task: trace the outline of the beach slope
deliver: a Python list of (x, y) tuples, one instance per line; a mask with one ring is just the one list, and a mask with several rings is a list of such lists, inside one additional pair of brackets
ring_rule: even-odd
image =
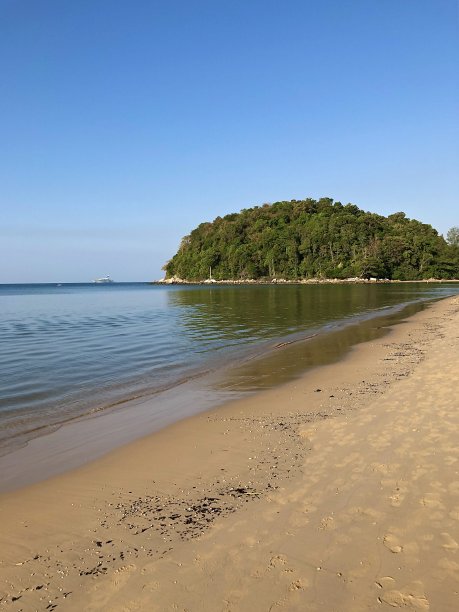
[(447, 612), (459, 609), (459, 416), (457, 392), (459, 373), (459, 297), (437, 302), (393, 329), (384, 337), (355, 347), (343, 361), (313, 370), (299, 380), (181, 422), (127, 446), (72, 472), (0, 497), (1, 552), (0, 557), (0, 609), (10, 610), (237, 611), (300, 610), (332, 612), (403, 609)]

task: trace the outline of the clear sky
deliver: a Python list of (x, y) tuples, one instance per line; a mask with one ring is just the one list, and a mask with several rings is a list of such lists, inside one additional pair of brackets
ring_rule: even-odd
[(88, 281), (108, 273), (118, 281), (159, 279), (163, 263), (174, 254), (181, 238), (200, 222), (254, 205), (285, 199), (325, 196), (385, 215), (400, 210), (437, 228), (442, 233), (459, 222), (459, 12), (457, 0), (0, 0), (0, 282)]

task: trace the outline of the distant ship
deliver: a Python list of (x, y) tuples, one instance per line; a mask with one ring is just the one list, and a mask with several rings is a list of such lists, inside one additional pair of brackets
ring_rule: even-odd
[(96, 279), (93, 280), (93, 283), (102, 284), (112, 283), (114, 282), (110, 277), (108, 274), (107, 276)]

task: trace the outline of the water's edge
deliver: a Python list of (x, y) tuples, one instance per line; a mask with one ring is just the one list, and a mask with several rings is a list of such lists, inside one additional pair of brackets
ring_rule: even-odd
[[(417, 300), (384, 307), (338, 320), (267, 340), (261, 340), (244, 354), (215, 360), (214, 365), (206, 364), (206, 368), (188, 372), (184, 376), (173, 381), (154, 388), (139, 389), (115, 401), (95, 402), (85, 410), (72, 414), (64, 413), (53, 415), (53, 420), (33, 425), (18, 432), (10, 432), (8, 439), (0, 439), (0, 457), (27, 444), (35, 438), (48, 435), (59, 428), (81, 420), (104, 414), (117, 409), (124, 409), (136, 401), (159, 400), (169, 393), (187, 387), (207, 378), (216, 391), (216, 396), (209, 401), (215, 406), (244, 394), (280, 384), (286, 381), (284, 372), (284, 378), (275, 375), (275, 367), (272, 363), (264, 373), (265, 380), (260, 384), (260, 371), (257, 367), (261, 360), (272, 361), (292, 348), (293, 343), (299, 346), (306, 341), (312, 341), (311, 346), (325, 342), (328, 335), (346, 328), (351, 328), (356, 325), (360, 326), (366, 321), (380, 317), (382, 312), (387, 318), (417, 302), (430, 301), (440, 298), (421, 298)], [(289, 362), (290, 370), (295, 367), (297, 373), (322, 362), (318, 353), (306, 363), (302, 363), (301, 355), (296, 354)], [(241, 374), (241, 368), (255, 368), (254, 374)], [(224, 379), (229, 375), (230, 382)]]
[[(80, 466), (102, 456), (118, 447), (155, 432), (173, 423), (201, 412), (208, 411), (245, 395), (284, 384), (314, 368), (336, 362), (344, 358), (354, 346), (387, 335), (392, 328), (436, 302), (445, 297), (422, 300), (385, 309), (384, 315), (378, 312), (343, 323), (338, 329), (326, 330), (305, 338), (296, 338), (291, 342), (272, 345), (261, 354), (253, 356), (241, 364), (229, 366), (209, 374), (211, 384), (221, 392), (217, 395), (202, 386), (202, 380), (191, 380), (158, 395), (133, 399), (112, 408), (78, 417), (67, 423), (54, 427), (10, 450), (0, 458), (0, 493), (37, 482)], [(265, 384), (253, 384), (261, 374), (268, 378)], [(240, 377), (239, 368), (243, 368), (247, 376)]]

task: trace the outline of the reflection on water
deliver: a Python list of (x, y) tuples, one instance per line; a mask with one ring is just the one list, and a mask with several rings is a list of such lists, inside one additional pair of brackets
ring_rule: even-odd
[(425, 308), (426, 302), (418, 302), (389, 315), (361, 320), (357, 323), (348, 325), (327, 334), (317, 334), (289, 344), (273, 348), (266, 354), (233, 367), (228, 368), (223, 379), (219, 380), (218, 387), (224, 390), (230, 389), (234, 392), (251, 392), (268, 388), (291, 381), (311, 368), (332, 363), (338, 360), (354, 345), (382, 337), (387, 332), (388, 327), (397, 323)]
[(179, 322), (181, 330), (192, 340), (205, 338), (209, 341), (238, 341), (242, 339), (283, 337), (292, 333), (387, 307), (448, 292), (446, 286), (429, 287), (424, 284), (382, 285), (299, 285), (242, 287), (238, 286), (177, 289), (168, 294), (169, 304), (180, 311)]

